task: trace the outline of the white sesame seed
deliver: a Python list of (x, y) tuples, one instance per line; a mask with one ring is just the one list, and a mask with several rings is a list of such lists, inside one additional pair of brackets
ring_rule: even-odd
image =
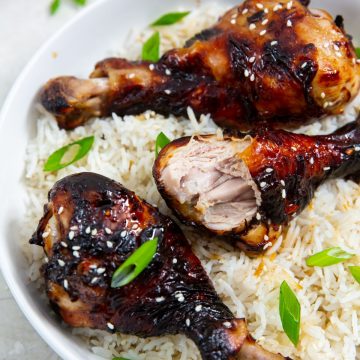
[(98, 266), (96, 264), (92, 264), (88, 267), (91, 269), (96, 269)]
[(360, 151), (360, 147), (359, 146), (355, 146), (354, 149), (356, 151)]
[(93, 284), (97, 282), (99, 278), (98, 277), (94, 277), (93, 279), (92, 277), (91, 284)]
[(185, 325), (189, 327), (190, 325), (190, 319), (187, 318), (185, 322), (187, 324)]
[(330, 167), (324, 167), (323, 170), (326, 171), (330, 170), (332, 168)]
[(263, 248), (263, 250), (265, 250), (273, 245), (272, 242), (269, 242), (265, 244)]
[(252, 82), (255, 81), (255, 76), (253, 73), (250, 77), (250, 81)]
[(67, 248), (68, 246), (63, 240), (60, 244), (63, 246), (61, 247)]
[(74, 231), (70, 231), (68, 236), (69, 240), (73, 240), (73, 239), (75, 235)]
[(105, 232), (108, 234), (112, 234), (112, 232), (110, 228), (106, 227), (105, 228)]
[(262, 188), (266, 186), (266, 182), (261, 182), (260, 185), (261, 189)]
[(324, 99), (325, 99), (326, 95), (325, 92), (322, 92), (321, 94), (321, 98)]
[(249, 25), (249, 29), (252, 30), (256, 29), (256, 24), (252, 23)]
[(176, 264), (178, 261), (175, 257), (172, 261), (173, 264)]
[(265, 29), (260, 32), (260, 36), (264, 36), (266, 34), (267, 30)]
[(170, 95), (171, 94), (171, 90), (167, 89), (164, 91), (167, 95)]
[(245, 69), (244, 74), (245, 77), (249, 77), (250, 73), (248, 69)]
[(290, 148), (294, 151), (297, 151), (297, 148), (296, 147), (292, 147)]
[(184, 302), (185, 299), (183, 295), (182, 295), (178, 297), (177, 296), (177, 300), (180, 302)]
[(76, 225), (74, 225), (70, 227), (70, 230), (77, 231), (78, 230), (78, 226)]
[(63, 260), (59, 259), (58, 260), (58, 264), (62, 267), (66, 266), (65, 265), (65, 262)]
[(232, 24), (236, 24), (236, 20), (235, 19), (231, 19), (230, 23)]
[(223, 323), (223, 326), (227, 328), (231, 328), (232, 326), (233, 325), (229, 322), (227, 321)]
[(49, 261), (48, 257), (45, 256), (44, 259), (45, 263), (48, 263)]
[(266, 241), (270, 240), (269, 239), (268, 235), (264, 235), (264, 240)]
[(77, 258), (80, 258), (80, 255), (78, 251), (73, 251), (73, 256)]
[(149, 70), (152, 71), (156, 68), (155, 67), (154, 64), (150, 64), (149, 66)]
[(85, 231), (87, 233), (85, 234), (90, 234), (91, 230), (90, 226), (88, 226)]
[(169, 76), (170, 74), (171, 76), (171, 71), (168, 69), (166, 69), (165, 72), (165, 74)]
[(97, 274), (101, 275), (102, 274), (107, 270), (104, 268), (98, 268), (97, 270)]
[(231, 15), (231, 18), (237, 18), (237, 13), (235, 13)]
[(72, 249), (76, 251), (81, 249), (81, 247), (79, 246), (73, 246)]
[(135, 75), (136, 74), (132, 73), (128, 75), (128, 78), (131, 79), (135, 77)]
[(254, 56), (252, 57), (250, 57), (249, 60), (250, 63), (254, 63), (256, 59), (256, 57)]
[(310, 164), (314, 164), (314, 158), (312, 156), (310, 159)]
[(285, 181), (284, 180), (280, 180), (281, 185), (284, 186), (285, 186)]
[(291, 9), (293, 5), (293, 1), (289, 1), (287, 4), (287, 9), (290, 10)]
[(307, 62), (304, 62), (301, 66), (301, 68), (305, 68), (307, 66)]
[(108, 248), (113, 248), (113, 243), (109, 241), (106, 242)]
[(43, 232), (42, 237), (43, 238), (45, 238), (49, 236), (50, 234), (50, 232), (46, 231), (47, 232)]
[(360, 64), (360, 59), (357, 59), (356, 62), (358, 64)]
[(266, 14), (270, 13), (269, 12), (269, 11), (266, 7), (264, 10), (265, 15)]
[(68, 281), (66, 278), (63, 282), (63, 285), (65, 289), (68, 289), (69, 286)]
[(162, 297), (157, 297), (156, 296), (155, 301), (159, 303), (159, 302), (163, 302), (165, 299), (165, 297), (161, 296)]
[(243, 15), (247, 14), (249, 10), (246, 8), (242, 11), (242, 12)]
[(264, 5), (260, 3), (257, 3), (256, 6), (260, 9), (264, 9)]
[(115, 327), (114, 326), (112, 323), (108, 322), (107, 325), (110, 330), (114, 330)]
[(336, 44), (333, 44), (333, 46), (335, 50), (336, 51), (340, 51), (340, 47)]
[(202, 309), (202, 305), (198, 305), (195, 307), (195, 311), (197, 312), (200, 312)]
[(64, 212), (64, 207), (62, 206), (58, 209), (58, 213), (59, 215), (62, 214), (63, 210)]
[(284, 188), (282, 191), (282, 198), (284, 198), (285, 200), (286, 196), (286, 192)]
[(124, 238), (125, 236), (126, 238), (127, 232), (128, 231), (123, 230), (120, 234), (120, 236)]
[(256, 218), (257, 220), (261, 220), (261, 214), (257, 212), (256, 214)]
[(342, 53), (340, 52), (336, 52), (336, 54), (338, 57), (342, 57)]
[(278, 4), (274, 6), (273, 11), (275, 12), (281, 9), (282, 9), (282, 5), (280, 4)]
[(287, 27), (292, 27), (292, 21), (289, 19), (287, 22)]
[(97, 233), (97, 229), (95, 227), (91, 232), (91, 233), (94, 237)]
[(273, 46), (277, 45), (278, 43), (279, 42), (275, 40), (271, 42), (270, 45)]
[(266, 171), (268, 173), (274, 172), (273, 171), (273, 169), (271, 168), (266, 168), (265, 172)]
[(261, 24), (264, 25), (266, 25), (267, 24), (269, 20), (268, 19), (264, 19)]

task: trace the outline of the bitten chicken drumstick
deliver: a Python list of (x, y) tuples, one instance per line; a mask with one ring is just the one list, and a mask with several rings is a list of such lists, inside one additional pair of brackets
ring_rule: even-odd
[(233, 131), (225, 132), (224, 136), (210, 135), (187, 137), (175, 140), (162, 149), (154, 165), (153, 173), (160, 193), (179, 218), (188, 224), (204, 227), (215, 234), (231, 236), (239, 246), (249, 251), (261, 251), (269, 246), (278, 237), (282, 225), (286, 224), (309, 204), (317, 187), (327, 179), (355, 175), (360, 171), (360, 119), (347, 125), (330, 135), (322, 136), (307, 136), (284, 131), (262, 128), (246, 134)]
[(110, 58), (98, 63), (90, 79), (83, 80), (72, 77), (61, 77), (50, 80), (41, 91), (41, 101), (46, 110), (55, 115), (60, 127), (70, 129), (85, 123), (91, 116), (107, 116), (114, 112), (120, 115), (137, 114), (150, 109), (162, 114), (187, 115), (186, 108), (191, 106), (197, 115), (210, 113), (218, 125), (243, 130), (253, 128), (261, 120), (279, 126), (291, 126), (327, 114), (338, 114), (359, 91), (359, 67), (353, 45), (343, 29), (340, 20), (337, 26), (328, 12), (306, 8), (308, 1), (266, 0), (247, 0), (240, 5), (227, 12), (213, 27), (203, 31), (187, 42), (184, 48), (169, 50), (155, 65), (145, 61), (130, 61), (123, 59)]
[[(210, 360), (245, 359), (272, 360), (285, 359), (281, 356), (269, 353), (256, 344), (247, 331), (245, 320), (235, 318), (216, 293), (211, 282), (178, 226), (169, 218), (160, 214), (156, 209), (116, 182), (94, 173), (83, 173), (66, 177), (56, 183), (49, 193), (49, 202), (45, 207), (45, 213), (30, 243), (43, 246), (48, 259), (42, 270), (45, 277), (47, 294), (53, 307), (69, 325), (76, 327), (87, 327), (121, 332), (144, 337), (184, 333), (197, 344), (203, 359)], [(119, 288), (110, 288), (112, 274), (141, 244), (155, 237), (159, 240), (156, 254), (146, 269), (129, 284)]]

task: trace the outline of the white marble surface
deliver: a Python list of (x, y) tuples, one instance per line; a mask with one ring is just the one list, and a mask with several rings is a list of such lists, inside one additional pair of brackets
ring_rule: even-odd
[[(79, 11), (82, 11), (73, 4), (72, 0), (62, 0), (62, 6), (56, 15), (50, 16), (48, 11), (51, 0), (0, 0), (0, 107), (2, 106), (7, 94), (16, 78), (30, 58), (42, 44), (46, 40), (59, 28)], [(0, 360), (14, 360), (22, 359), (53, 360), (58, 359), (57, 355), (47, 346), (33, 329), (17, 306), (0, 273)], [(88, 0), (89, 3), (97, 0)]]

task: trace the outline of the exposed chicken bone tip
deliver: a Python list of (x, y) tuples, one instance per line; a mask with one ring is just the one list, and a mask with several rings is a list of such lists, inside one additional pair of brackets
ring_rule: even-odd
[(233, 139), (233, 141), (224, 141), (215, 137), (193, 137), (186, 146), (177, 148), (161, 175), (161, 181), (167, 185), (168, 192), (178, 200), (181, 204), (190, 203), (197, 218), (208, 228), (212, 230), (229, 231), (235, 228), (244, 227), (246, 222), (250, 221), (254, 218), (261, 203), (261, 194), (251, 176), (248, 168), (239, 155), (250, 145), (252, 140), (249, 135), (242, 139)]

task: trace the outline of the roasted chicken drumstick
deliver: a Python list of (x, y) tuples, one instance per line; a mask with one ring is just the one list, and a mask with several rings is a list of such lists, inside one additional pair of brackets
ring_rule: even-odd
[(114, 112), (120, 115), (137, 114), (150, 109), (162, 114), (186, 115), (187, 107), (191, 106), (197, 115), (210, 113), (219, 126), (243, 129), (253, 128), (258, 122), (263, 121), (279, 126), (290, 126), (322, 115), (340, 113), (344, 107), (359, 91), (359, 67), (353, 45), (338, 20), (338, 27), (328, 12), (306, 8), (308, 1), (262, 0), (246, 0), (243, 4), (230, 10), (211, 28), (205, 30), (188, 41), (184, 48), (169, 50), (155, 65), (145, 61), (130, 61), (123, 59), (110, 58), (98, 63), (90, 79), (83, 80), (72, 77), (61, 77), (50, 80), (41, 91), (41, 104), (55, 116), (61, 128), (71, 129), (84, 123), (92, 116), (107, 116)]
[(226, 131), (223, 136), (217, 135), (207, 135), (181, 138), (170, 143), (161, 151), (154, 165), (153, 173), (160, 193), (179, 218), (186, 223), (203, 227), (214, 233), (231, 237), (241, 247), (249, 251), (261, 251), (271, 245), (279, 234), (281, 225), (286, 224), (309, 204), (317, 187), (327, 179), (357, 175), (360, 169), (360, 120), (345, 126), (334, 133), (326, 136), (310, 136), (295, 134), (281, 130), (259, 129), (246, 134), (235, 131)]
[[(48, 260), (42, 270), (45, 277), (47, 294), (53, 307), (69, 325), (76, 327), (87, 327), (133, 334), (144, 337), (183, 333), (197, 344), (203, 359), (214, 360), (239, 359), (285, 359), (281, 356), (269, 353), (256, 344), (247, 331), (245, 320), (235, 318), (216, 293), (211, 282), (178, 226), (169, 218), (160, 214), (156, 209), (116, 182), (94, 173), (83, 173), (66, 177), (56, 183), (49, 193), (49, 202), (45, 207), (45, 213), (30, 242), (44, 247)], [(141, 244), (156, 237), (159, 241), (156, 254), (149, 266), (129, 284), (119, 288), (110, 287), (112, 274)]]

